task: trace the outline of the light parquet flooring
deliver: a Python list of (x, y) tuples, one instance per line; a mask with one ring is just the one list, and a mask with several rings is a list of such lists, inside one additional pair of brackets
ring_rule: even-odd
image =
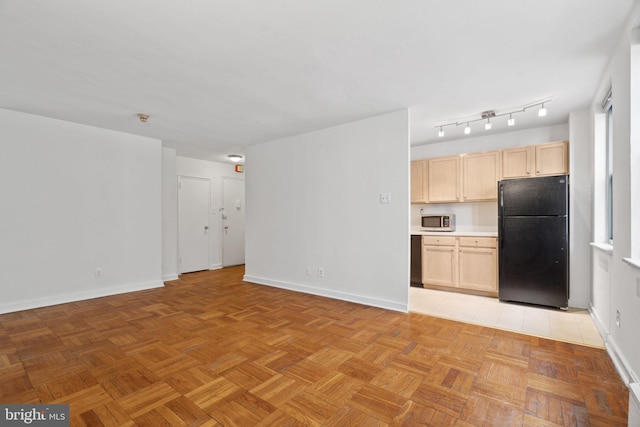
[(70, 403), (71, 425), (104, 426), (162, 425), (251, 426), (373, 426), (396, 425), (472, 426), (626, 426), (628, 394), (605, 350), (412, 313), (406, 314), (242, 282), (243, 267), (187, 274), (162, 288), (0, 315), (0, 403)]

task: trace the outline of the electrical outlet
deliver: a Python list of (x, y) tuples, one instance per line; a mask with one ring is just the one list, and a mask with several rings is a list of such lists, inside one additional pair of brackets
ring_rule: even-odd
[(324, 278), (324, 269), (321, 267), (319, 267), (318, 270), (318, 277), (320, 278)]
[(380, 193), (380, 204), (387, 204), (391, 203), (391, 194), (389, 193)]
[(621, 315), (620, 310), (616, 310), (616, 318), (615, 322), (617, 327), (620, 327), (621, 323)]
[(100, 268), (96, 268), (94, 274), (96, 279), (102, 277), (102, 269)]

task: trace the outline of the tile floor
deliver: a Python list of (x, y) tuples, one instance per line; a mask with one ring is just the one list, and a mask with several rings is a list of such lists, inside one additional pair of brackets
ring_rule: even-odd
[(552, 308), (545, 308), (512, 303), (501, 302), (496, 298), (419, 288), (410, 286), (409, 301), (409, 311), (455, 320), (543, 337), (600, 348), (604, 348), (604, 344), (587, 310), (570, 308), (566, 311)]

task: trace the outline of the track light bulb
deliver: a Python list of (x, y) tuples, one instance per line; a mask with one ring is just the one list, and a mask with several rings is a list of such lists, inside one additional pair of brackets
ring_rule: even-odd
[(508, 119), (507, 124), (509, 126), (513, 126), (515, 125), (515, 121), (512, 117), (512, 114), (510, 114), (510, 118)]
[(469, 134), (471, 133), (471, 129), (468, 123), (467, 123), (466, 127), (464, 129), (464, 134)]
[(544, 106), (544, 102), (542, 105), (541, 103), (541, 108), (539, 109), (538, 114), (539, 117), (543, 117), (547, 115), (547, 110)]
[(487, 123), (485, 125), (485, 130), (487, 130), (491, 129), (492, 126), (489, 119), (487, 117)]
[(444, 132), (441, 126), (440, 129), (438, 133), (438, 137), (442, 137), (444, 136)]

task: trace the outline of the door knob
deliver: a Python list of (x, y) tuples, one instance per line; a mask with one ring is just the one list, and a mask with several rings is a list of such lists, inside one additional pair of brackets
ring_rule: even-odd
[(205, 225), (204, 228), (206, 230), (210, 229), (209, 228), (209, 226)]

